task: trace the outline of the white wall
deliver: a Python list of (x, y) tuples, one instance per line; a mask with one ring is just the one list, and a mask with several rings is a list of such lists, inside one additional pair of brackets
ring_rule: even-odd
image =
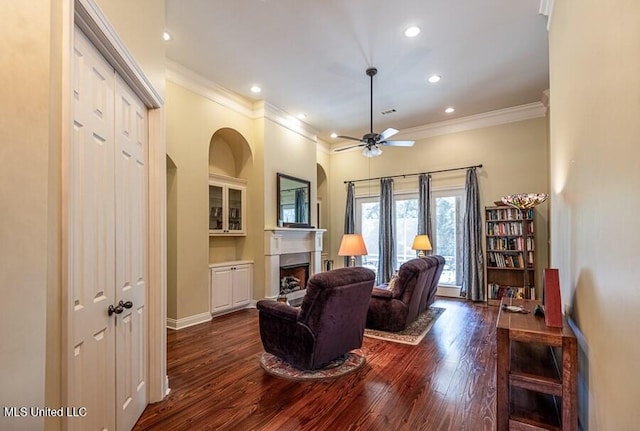
[(550, 31), (550, 82), (551, 98), (550, 139), (551, 203), (551, 243), (552, 265), (559, 268), (563, 303), (572, 306), (572, 314), (585, 338), (586, 360), (581, 370), (587, 380), (588, 403), (581, 413), (589, 430), (610, 431), (638, 429), (640, 422), (640, 372), (638, 366), (640, 355), (640, 312), (640, 290), (637, 283), (640, 278), (640, 250), (636, 244), (640, 235), (640, 198), (638, 192), (640, 179), (640, 8), (638, 0), (619, 0), (608, 2), (597, 0), (564, 0), (555, 2)]

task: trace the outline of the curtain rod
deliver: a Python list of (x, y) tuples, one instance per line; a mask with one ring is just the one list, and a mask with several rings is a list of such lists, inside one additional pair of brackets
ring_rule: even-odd
[(345, 184), (365, 181), (378, 180), (385, 178), (397, 178), (401, 177), (405, 178), (409, 176), (415, 176), (423, 174), (432, 174), (459, 170), (463, 170), (473, 168), (481, 168), (484, 166), (481, 164), (477, 165), (469, 166), (464, 167), (438, 170), (433, 171), (416, 173), (395, 175), (388, 176), (354, 180), (348, 181), (344, 181)]

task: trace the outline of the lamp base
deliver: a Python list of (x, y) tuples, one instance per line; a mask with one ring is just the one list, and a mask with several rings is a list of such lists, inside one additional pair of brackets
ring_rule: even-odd
[(424, 251), (422, 250), (418, 250), (417, 253), (417, 257), (420, 258), (424, 258), (426, 255)]
[(356, 258), (355, 256), (351, 256), (349, 262), (349, 266), (354, 267), (356, 266)]

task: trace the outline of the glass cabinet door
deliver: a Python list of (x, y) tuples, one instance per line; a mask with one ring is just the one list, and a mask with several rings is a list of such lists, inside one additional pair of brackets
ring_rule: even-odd
[(228, 232), (239, 232), (243, 231), (243, 222), (242, 218), (243, 214), (242, 201), (242, 195), (243, 191), (239, 189), (228, 186)]
[(223, 215), (223, 187), (221, 186), (209, 184), (209, 230), (222, 232), (224, 230)]

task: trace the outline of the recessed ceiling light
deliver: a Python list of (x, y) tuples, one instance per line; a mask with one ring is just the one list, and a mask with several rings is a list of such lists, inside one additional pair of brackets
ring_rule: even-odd
[(307, 118), (307, 115), (303, 113), (299, 113), (297, 116), (298, 119), (303, 120)]
[(404, 34), (405, 36), (410, 38), (415, 37), (420, 33), (421, 29), (417, 26), (409, 26), (404, 32)]
[(254, 93), (259, 93), (261, 92), (261, 88), (259, 86), (255, 85), (253, 85), (250, 89), (251, 92)]
[(445, 109), (445, 112), (448, 113), (453, 113), (455, 110), (455, 108), (451, 107), (449, 107)]
[(168, 41), (171, 40), (171, 36), (168, 32), (164, 31), (162, 36), (164, 41)]
[(436, 74), (429, 76), (428, 81), (431, 83), (436, 83), (440, 81), (441, 80), (441, 76), (439, 75), (434, 75)]
[(331, 133), (330, 137), (334, 139), (337, 138), (338, 134), (337, 136), (337, 133), (333, 132), (335, 133)]

